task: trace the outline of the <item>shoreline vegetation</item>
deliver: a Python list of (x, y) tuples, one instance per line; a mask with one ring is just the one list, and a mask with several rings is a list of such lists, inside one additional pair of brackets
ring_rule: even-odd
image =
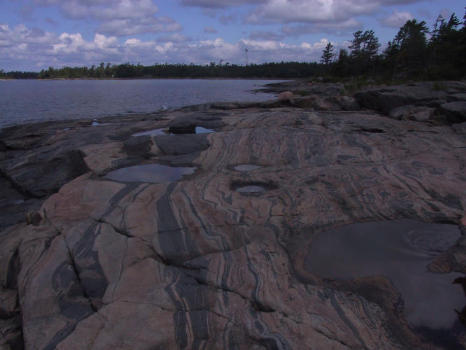
[(362, 81), (368, 79), (387, 84), (410, 81), (433, 80), (458, 80), (466, 78), (466, 14), (462, 22), (453, 13), (448, 20), (439, 15), (432, 28), (428, 28), (426, 22), (413, 19), (406, 22), (399, 30), (394, 39), (386, 44), (383, 49), (373, 30), (359, 31), (355, 32), (348, 49), (341, 49), (337, 52), (333, 44), (329, 42), (323, 51), (320, 62), (274, 62), (244, 65), (211, 62), (205, 65), (185, 64), (157, 64), (146, 66), (139, 64), (124, 63), (115, 65), (103, 62), (98, 65), (75, 67), (50, 68), (35, 72), (11, 71), (6, 73), (0, 68), (0, 79), (178, 79), (183, 78), (200, 79), (297, 79), (318, 77), (327, 81), (348, 80)]

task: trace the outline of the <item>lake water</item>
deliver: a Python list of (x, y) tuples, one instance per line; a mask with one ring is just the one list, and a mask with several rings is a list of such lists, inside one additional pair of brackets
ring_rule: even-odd
[(216, 80), (194, 79), (165, 79), (163, 80), (12, 80), (0, 81), (0, 128), (12, 125), (39, 121), (86, 118), (96, 118), (104, 116), (134, 113), (149, 113), (165, 108), (172, 108), (211, 102), (261, 101), (273, 98), (271, 94), (257, 93), (251, 91), (259, 88), (268, 83), (277, 82), (269, 80)]

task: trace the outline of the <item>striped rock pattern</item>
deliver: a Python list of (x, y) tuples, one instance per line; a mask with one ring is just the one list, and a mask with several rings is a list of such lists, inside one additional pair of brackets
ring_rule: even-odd
[[(18, 290), (24, 342), (27, 349), (373, 349), (431, 348), (422, 337), (410, 328), (395, 304), (399, 302), (396, 292), (384, 279), (364, 282), (386, 292), (386, 301), (377, 303), (362, 293), (327, 283), (303, 268), (308, 242), (314, 234), (348, 223), (408, 218), (429, 222), (447, 222), (459, 224), (466, 206), (465, 135), (447, 126), (431, 126), (410, 121), (397, 121), (369, 112), (315, 112), (292, 108), (250, 108), (225, 111), (191, 112), (187, 111), (169, 112), (162, 121), (142, 121), (137, 124), (141, 130), (167, 126), (173, 120), (203, 118), (206, 128), (212, 118), (217, 124), (216, 133), (192, 136), (189, 142), (207, 144), (208, 148), (176, 152), (179, 135), (146, 137), (145, 156), (135, 160), (140, 164), (156, 163), (197, 166), (196, 172), (176, 182), (165, 183), (121, 182), (108, 180), (103, 175), (109, 170), (136, 162), (125, 152), (123, 139), (101, 137), (99, 143), (79, 146), (90, 171), (68, 183), (44, 202), (40, 211), (43, 219), (39, 226), (19, 225), (2, 232), (1, 263), (17, 263), (17, 268), (3, 271), (0, 280), (5, 281), (15, 275), (16, 282), (10, 286)], [(125, 123), (105, 132), (129, 135), (135, 126)], [(253, 164), (261, 167), (250, 171), (236, 171), (235, 165)], [(239, 192), (239, 187), (262, 186), (263, 192)]]

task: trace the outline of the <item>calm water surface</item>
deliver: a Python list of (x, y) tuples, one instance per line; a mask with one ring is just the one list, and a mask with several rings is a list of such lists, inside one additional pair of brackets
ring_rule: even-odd
[(253, 101), (260, 101), (272, 98), (270, 94), (252, 92), (251, 91), (274, 81), (266, 80), (216, 80), (194, 79), (169, 79), (167, 80), (15, 80), (0, 81), (0, 128), (12, 125), (38, 121), (89, 118), (132, 113), (147, 113), (166, 108), (182, 107), (188, 105), (212, 102)]
[(454, 337), (454, 332), (449, 330), (462, 327), (455, 310), (461, 310), (466, 302), (461, 285), (451, 283), (462, 274), (455, 273), (442, 274), (429, 272), (427, 266), (435, 257), (453, 245), (461, 235), (458, 227), (454, 225), (425, 223), (409, 220), (394, 220), (396, 221), (363, 223), (348, 225), (318, 234), (313, 238), (309, 252), (305, 260), (306, 269), (310, 272), (325, 278), (346, 279), (378, 275), (382, 275), (390, 279), (403, 298), (405, 316), (410, 324), (416, 328), (445, 331), (444, 337)]

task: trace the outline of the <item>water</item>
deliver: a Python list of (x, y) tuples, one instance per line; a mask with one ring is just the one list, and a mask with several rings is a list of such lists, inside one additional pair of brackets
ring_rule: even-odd
[(462, 275), (457, 273), (441, 274), (429, 272), (426, 267), (439, 253), (454, 245), (460, 235), (458, 227), (454, 225), (438, 224), (429, 224), (408, 220), (388, 221), (349, 225), (319, 234), (314, 237), (305, 260), (306, 269), (313, 274), (326, 278), (341, 279), (348, 279), (367, 276), (382, 275), (389, 278), (400, 292), (405, 303), (405, 316), (412, 327), (423, 327), (431, 329), (450, 329), (459, 321), (455, 310), (461, 310), (466, 302), (461, 285), (452, 284), (453, 280)]
[(256, 185), (250, 185), (248, 186), (242, 186), (237, 188), (236, 191), (240, 192), (241, 193), (261, 193), (266, 191), (266, 189), (264, 187)]
[(132, 136), (136, 137), (141, 136), (155, 136), (168, 135), (169, 133), (167, 128), (157, 128), (159, 129), (155, 129), (139, 132), (132, 135)]
[[(155, 129), (139, 132), (132, 135), (136, 137), (140, 136), (146, 136), (146, 135), (150, 136), (154, 136), (171, 135), (168, 128), (157, 128), (159, 129)], [(196, 134), (202, 134), (211, 133), (215, 132), (215, 130), (202, 127), (198, 126), (196, 126), (194, 130), (195, 135)]]
[(161, 183), (174, 182), (179, 180), (184, 176), (193, 174), (197, 168), (193, 167), (174, 167), (156, 164), (150, 164), (146, 165), (141, 165), (118, 169), (107, 174), (105, 178), (116, 181), (123, 182), (134, 182), (157, 183)]
[(233, 167), (234, 170), (241, 172), (247, 172), (252, 171), (257, 169), (262, 168), (262, 166), (253, 164), (241, 164)]
[(230, 188), (233, 190), (243, 194), (259, 194), (271, 190), (278, 188), (276, 184), (270, 182), (254, 181), (232, 181)]
[(132, 113), (146, 113), (168, 108), (180, 107), (189, 105), (213, 102), (252, 101), (262, 101), (274, 97), (269, 94), (251, 92), (266, 84), (274, 82), (269, 80), (215, 80), (193, 79), (166, 79), (162, 80), (12, 80), (0, 81), (0, 128), (11, 125), (49, 120), (55, 120), (89, 118)]
[(197, 126), (195, 129), (195, 133), (198, 134), (212, 133), (215, 132), (213, 129), (204, 128), (204, 127)]

